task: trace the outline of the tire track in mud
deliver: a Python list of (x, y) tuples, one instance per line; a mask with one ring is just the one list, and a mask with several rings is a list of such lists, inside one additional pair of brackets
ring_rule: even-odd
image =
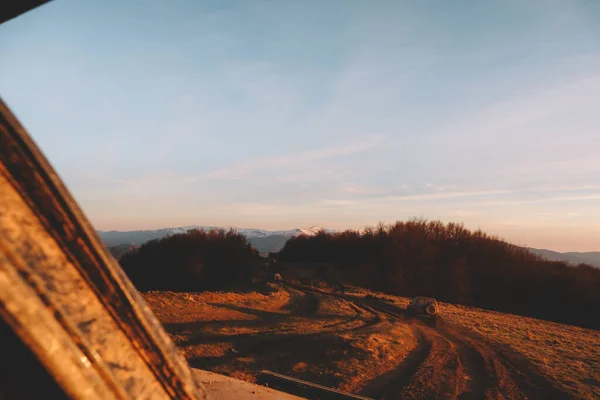
[[(314, 317), (318, 310), (321, 296), (328, 296), (330, 294), (317, 290), (300, 287), (293, 285), (287, 285), (283, 287), (290, 295), (290, 301), (286, 307), (289, 311), (285, 313), (275, 312), (257, 311), (238, 306), (226, 305), (221, 304), (220, 307), (233, 308), (241, 312), (246, 312), (259, 316), (259, 319), (247, 321), (249, 327), (263, 328), (252, 332), (233, 334), (224, 334), (217, 337), (212, 332), (197, 332), (189, 335), (187, 339), (181, 342), (181, 346), (189, 346), (250, 338), (257, 335), (264, 335), (271, 336), (281, 334), (302, 334), (306, 335), (330, 332), (335, 333), (354, 331), (376, 325), (381, 322), (380, 316), (370, 308), (339, 298), (343, 302), (353, 310), (354, 314), (346, 319), (338, 320), (320, 325), (317, 330), (308, 332), (296, 325), (288, 326), (284, 325), (294, 318), (313, 318), (319, 320), (318, 316)], [(187, 331), (194, 331), (195, 322), (179, 324), (170, 324), (165, 327), (169, 332), (175, 334), (181, 334)], [(201, 326), (219, 326), (223, 321), (213, 321), (211, 322), (203, 322)]]
[[(255, 357), (259, 365), (269, 367), (274, 361), (284, 370), (291, 370), (296, 359), (308, 359), (317, 362), (331, 349), (344, 349), (337, 334), (348, 332), (366, 334), (386, 332), (391, 324), (408, 324), (416, 340), (416, 347), (392, 368), (366, 383), (360, 394), (377, 399), (517, 399), (567, 399), (567, 395), (557, 389), (531, 364), (521, 355), (497, 343), (490, 341), (476, 333), (445, 321), (438, 328), (433, 328), (417, 320), (407, 320), (402, 309), (390, 303), (373, 298), (365, 298), (328, 292), (315, 288), (285, 283), (283, 289), (290, 293), (290, 300), (284, 308), (286, 312), (246, 310), (260, 317), (250, 322), (253, 332), (225, 335), (198, 331), (188, 337), (187, 345), (227, 342), (236, 350), (217, 359), (198, 358), (196, 367), (216, 366), (220, 363), (236, 365), (243, 369), (239, 354)], [(352, 311), (344, 315), (325, 315), (319, 312), (320, 304), (328, 298), (334, 298)], [(232, 306), (244, 312), (243, 307)], [(264, 354), (267, 347), (271, 355)], [(342, 360), (344, 355), (336, 354)]]
[[(338, 332), (354, 331), (371, 327), (376, 325), (382, 322), (382, 318), (381, 314), (370, 307), (347, 299), (346, 296), (325, 292), (318, 289), (309, 288), (294, 284), (286, 283), (286, 286), (303, 293), (308, 296), (334, 297), (348, 306), (354, 311), (354, 315), (350, 318), (346, 320), (324, 325), (322, 328), (336, 328), (335, 330), (331, 331), (327, 329), (326, 332)], [(359, 326), (355, 326), (354, 322), (358, 322)]]
[(432, 343), (424, 337), (419, 329), (412, 327), (413, 333), (417, 339), (417, 345), (405, 358), (400, 365), (379, 376), (370, 382), (361, 390), (360, 394), (366, 396), (378, 399), (393, 398), (394, 392), (397, 392), (407, 385), (410, 379), (417, 371), (431, 351)]
[[(398, 366), (390, 370), (371, 381), (364, 387), (360, 394), (377, 399), (401, 399), (444, 398), (452, 399), (459, 398), (458, 394), (464, 391), (466, 384), (459, 378), (465, 375), (458, 372), (462, 365), (460, 357), (452, 341), (445, 338), (426, 326), (414, 321), (410, 326), (416, 339), (417, 345)], [(361, 299), (339, 294), (333, 294), (317, 289), (295, 286), (295, 289), (303, 292), (335, 297), (377, 316), (376, 322), (368, 326), (372, 326), (386, 318), (407, 323), (402, 311), (396, 307), (374, 300)]]
[(379, 320), (386, 317), (410, 324), (418, 344), (398, 366), (369, 382), (360, 393), (378, 399), (421, 399), (426, 398), (451, 399), (569, 399), (568, 395), (555, 387), (530, 363), (521, 355), (496, 343), (491, 342), (475, 333), (445, 321), (443, 325), (434, 329), (418, 321), (407, 321), (401, 308), (374, 299), (369, 300), (334, 294), (314, 289), (298, 288), (296, 289), (340, 298), (360, 308), (379, 315)]
[(363, 354), (352, 346), (352, 340), (339, 333), (350, 332), (357, 332), (382, 322), (380, 314), (366, 306), (348, 301), (338, 297), (331, 310), (345, 309), (345, 312), (328, 312), (329, 308), (320, 308), (321, 302), (332, 300), (328, 294), (289, 286), (282, 287), (290, 293), (290, 300), (278, 311), (268, 311), (252, 309), (245, 306), (229, 305), (236, 310), (258, 316), (257, 320), (252, 320), (248, 327), (252, 332), (236, 332), (236, 321), (232, 321), (233, 330), (228, 335), (226, 330), (218, 330), (220, 322), (215, 322), (210, 331), (195, 331), (181, 344), (185, 351), (195, 355), (187, 358), (191, 366), (220, 373), (240, 373), (252, 376), (265, 369), (271, 369), (289, 375), (300, 375), (306, 380), (333, 387), (345, 382), (341, 373), (331, 373), (330, 367), (354, 358), (348, 354)]

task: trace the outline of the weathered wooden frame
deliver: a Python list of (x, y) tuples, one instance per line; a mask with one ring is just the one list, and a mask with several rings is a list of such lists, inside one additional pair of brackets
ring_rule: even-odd
[(153, 398), (208, 399), (204, 388), (196, 384), (186, 363), (142, 298), (106, 249), (93, 228), (58, 176), (22, 126), (0, 99), (0, 316), (35, 355), (69, 397), (106, 399)]

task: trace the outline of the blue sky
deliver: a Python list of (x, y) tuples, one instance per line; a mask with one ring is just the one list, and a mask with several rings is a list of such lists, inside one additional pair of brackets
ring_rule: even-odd
[(0, 26), (0, 94), (25, 125), (98, 229), (148, 229), (196, 224), (282, 229), (316, 224), (333, 229), (354, 228), (416, 216), (453, 221), (498, 234), (515, 243), (566, 251), (600, 251), (600, 2), (592, 1), (311, 1), (94, 1), (56, 0)]

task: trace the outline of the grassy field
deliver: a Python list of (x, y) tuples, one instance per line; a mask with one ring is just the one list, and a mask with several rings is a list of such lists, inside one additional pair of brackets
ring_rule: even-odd
[(546, 376), (570, 393), (579, 397), (600, 399), (600, 332), (592, 330), (535, 319), (496, 312), (447, 304), (442, 304), (441, 309), (448, 320), (460, 325), (493, 341), (507, 346), (511, 349), (521, 354), (540, 369)]
[[(428, 364), (444, 359), (443, 347), (435, 356), (436, 349), (450, 339), (450, 350), (464, 345), (446, 335), (437, 337), (434, 330), (416, 330), (413, 324), (372, 308), (360, 300), (369, 294), (378, 298), (383, 295), (354, 288), (344, 296), (326, 295), (318, 291), (301, 291), (290, 287), (264, 286), (260, 290), (234, 293), (220, 292), (188, 293), (150, 292), (143, 295), (192, 366), (253, 382), (262, 369), (266, 369), (348, 391), (365, 394), (384, 393), (382, 388), (398, 379), (404, 366), (420, 344), (424, 332), (433, 339), (428, 358), (422, 360), (421, 369), (426, 369)], [(541, 373), (548, 382), (574, 398), (600, 398), (600, 332), (502, 313), (441, 303), (444, 323), (457, 327), (489, 348), (481, 353), (495, 363), (494, 354), (511, 354), (512, 359), (523, 359), (522, 365), (530, 365)], [(502, 382), (490, 387), (478, 387), (487, 398), (502, 398)], [(390, 300), (387, 304), (402, 311), (410, 300), (401, 297), (384, 296)], [(458, 398), (460, 391), (477, 390), (459, 382), (450, 398)], [(406, 390), (416, 385), (403, 377), (404, 383), (395, 385)], [(459, 350), (455, 355), (458, 363), (470, 361)], [(521, 398), (517, 395), (504, 394), (508, 398)], [(415, 399), (424, 393), (416, 391)], [(506, 370), (511, 365), (498, 365)], [(414, 376), (424, 375), (417, 370)]]
[(151, 292), (143, 295), (192, 366), (253, 382), (262, 369), (268, 369), (349, 391), (356, 391), (376, 377), (401, 362), (416, 344), (411, 329), (407, 325), (381, 318), (375, 313), (359, 308), (334, 297), (316, 298), (291, 290), (276, 289), (270, 292), (224, 293), (198, 293)]

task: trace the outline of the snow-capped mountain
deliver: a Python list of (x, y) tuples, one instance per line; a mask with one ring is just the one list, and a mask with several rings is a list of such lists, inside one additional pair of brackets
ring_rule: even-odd
[[(220, 227), (216, 226), (190, 225), (192, 226), (189, 226), (173, 228), (167, 228), (168, 234), (184, 233), (193, 229), (199, 229), (207, 231), (223, 229), (228, 230), (232, 229), (240, 233), (249, 238), (275, 236), (273, 235), (290, 236), (295, 236), (302, 235), (313, 236), (321, 232), (334, 233), (334, 230), (328, 230), (316, 225), (308, 228), (299, 228), (288, 230), (279, 230), (273, 231), (260, 229), (242, 228), (231, 226)], [(157, 231), (163, 231), (162, 229)]]
[(307, 228), (299, 228), (291, 230), (273, 231), (269, 231), (269, 236), (273, 235), (294, 236), (304, 235), (309, 236), (313, 236), (321, 232), (330, 233), (334, 233), (337, 231), (333, 230), (325, 229), (319, 226), (314, 226)]
[(190, 230), (194, 229), (198, 229), (207, 231), (224, 229), (222, 230), (228, 230), (232, 229), (242, 234), (247, 237), (261, 237), (270, 236), (269, 231), (257, 229), (240, 228), (233, 226), (226, 226), (222, 227), (216, 226), (191, 225), (191, 226), (180, 227), (174, 228), (167, 228), (168, 233), (171, 234), (184, 233)]
[(193, 229), (201, 229), (207, 231), (221, 229), (227, 230), (232, 229), (246, 236), (252, 245), (260, 251), (277, 251), (281, 249), (287, 240), (291, 237), (302, 235), (313, 236), (321, 232), (334, 233), (335, 231), (322, 228), (319, 226), (313, 226), (306, 228), (299, 228), (288, 230), (277, 230), (273, 231), (260, 229), (239, 228), (234, 226), (227, 226), (223, 227), (198, 225), (192, 225), (183, 227), (167, 228), (155, 230), (125, 231), (98, 231), (101, 238), (108, 246), (112, 246), (125, 244), (132, 245), (138, 245), (150, 240), (161, 238), (170, 235), (186, 232)]

